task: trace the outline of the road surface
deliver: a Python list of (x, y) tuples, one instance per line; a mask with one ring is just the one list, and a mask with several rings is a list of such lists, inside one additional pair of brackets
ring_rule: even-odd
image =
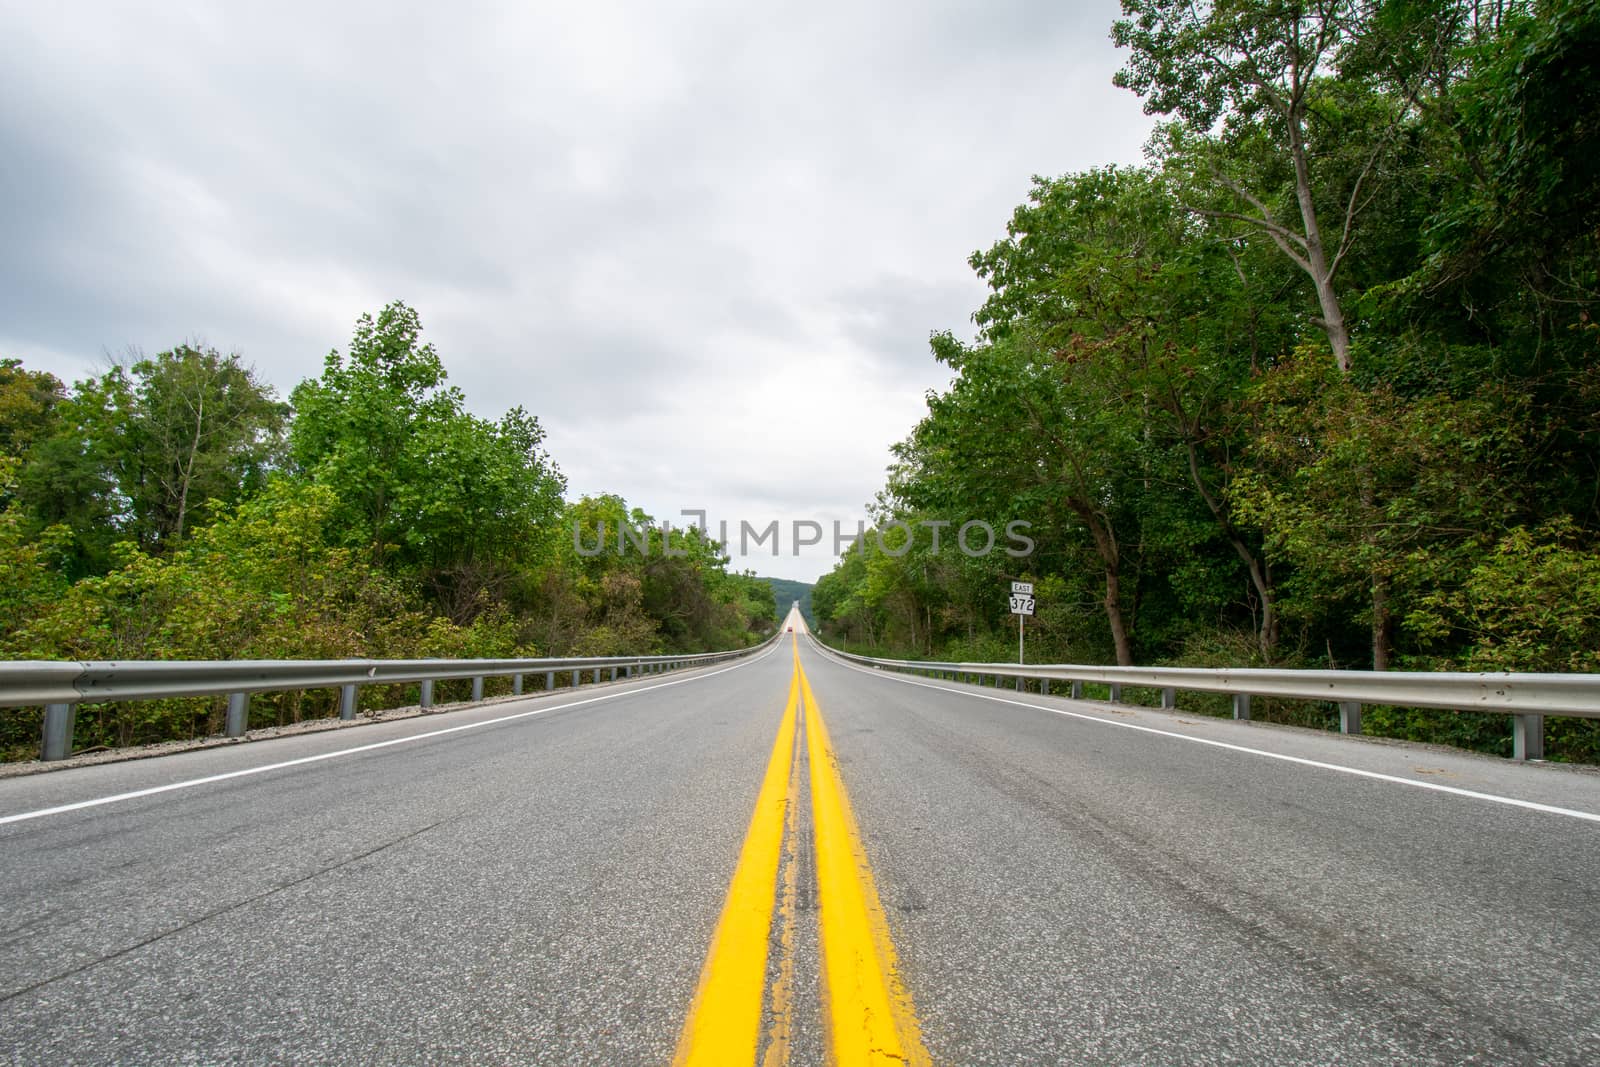
[(1592, 1064), (1600, 1062), (1600, 774), (1285, 729), (885, 675), (828, 659), (799, 626), (765, 653), (727, 665), (373, 726), (0, 780), (0, 1061), (15, 1064), (587, 1064), (758, 1063), (1105, 1064)]

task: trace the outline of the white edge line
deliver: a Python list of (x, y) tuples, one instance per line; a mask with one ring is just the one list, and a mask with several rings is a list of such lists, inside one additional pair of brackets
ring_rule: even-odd
[(707, 673), (675, 679), (644, 687), (623, 690), (559, 704), (555, 704), (509, 715), (452, 726), (414, 735), (248, 768), (0, 817), (0, 826), (159, 794), (319, 762), (513, 721), (543, 714), (705, 679), (755, 663), (773, 653), (769, 652)]
[(870, 669), (833, 657), (813, 637), (812, 644), (827, 658), (838, 665), (875, 677), (886, 678), (905, 684), (984, 699), (1102, 724), (1339, 773), (1567, 817), (1600, 824), (1599, 814), (1427, 782), (1228, 743), (1122, 721), (1105, 719), (1098, 716), (990, 694), (974, 687), (972, 693), (965, 688), (952, 688), (910, 678), (895, 671)]

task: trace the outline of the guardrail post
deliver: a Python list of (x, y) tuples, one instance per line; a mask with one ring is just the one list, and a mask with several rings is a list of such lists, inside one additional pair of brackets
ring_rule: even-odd
[(1544, 716), (1537, 714), (1515, 714), (1513, 720), (1513, 758), (1517, 760), (1544, 760), (1544, 731), (1543, 726)]
[(434, 681), (431, 679), (421, 681), (419, 688), (419, 707), (426, 709), (432, 707), (434, 703)]
[(546, 671), (545, 680), (545, 691), (552, 691), (555, 687), (555, 671)]
[(1176, 709), (1176, 689), (1169, 687), (1161, 689), (1161, 707), (1168, 710)]
[(513, 695), (522, 695), (524, 687), (524, 677), (522, 673), (515, 673), (512, 677), (512, 691)]
[(601, 680), (601, 668), (594, 668), (594, 682), (598, 684)]
[(1361, 703), (1352, 701), (1339, 702), (1340, 728), (1341, 733), (1350, 734), (1361, 734)]
[(614, 682), (618, 680), (618, 669), (615, 665), (611, 669), (611, 676), (610, 680)]
[(246, 732), (248, 723), (248, 708), (250, 696), (248, 693), (237, 692), (228, 694), (228, 703), (225, 724), (225, 733), (227, 737), (234, 738), (243, 736)]
[(347, 684), (340, 687), (340, 720), (349, 721), (355, 718), (357, 703), (357, 694), (358, 686), (354, 684)]
[(1021, 692), (1025, 692), (1025, 686), (1024, 679), (1019, 675), (1016, 679), (1016, 691)]
[(484, 680), (482, 676), (477, 676), (472, 679), (471, 701), (475, 702), (483, 700)]
[(1073, 680), (1071, 683), (1070, 695), (1071, 699), (1080, 700), (1083, 698), (1083, 682), (1079, 680)]
[(1108, 686), (1109, 691), (1108, 698), (1108, 703), (1120, 703), (1122, 694), (1122, 685), (1119, 683), (1113, 683)]
[(75, 705), (62, 703), (45, 705), (41, 746), (41, 760), (52, 761), (65, 759), (71, 754), (75, 715)]
[(581, 684), (581, 671), (575, 668), (572, 672), (572, 688), (578, 688)]
[(1232, 700), (1233, 710), (1233, 718), (1237, 720), (1251, 720), (1251, 698), (1249, 694), (1233, 694)]

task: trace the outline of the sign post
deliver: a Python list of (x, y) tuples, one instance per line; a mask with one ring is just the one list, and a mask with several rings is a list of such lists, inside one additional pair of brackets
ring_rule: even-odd
[(1019, 624), (1019, 665), (1025, 663), (1024, 646), (1024, 618), (1034, 613), (1035, 601), (1033, 595), (1033, 585), (1029, 582), (1013, 581), (1011, 584), (1010, 611), (1018, 616)]

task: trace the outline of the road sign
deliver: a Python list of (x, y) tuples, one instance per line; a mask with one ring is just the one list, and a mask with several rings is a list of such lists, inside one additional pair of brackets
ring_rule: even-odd
[(1024, 616), (1030, 616), (1034, 615), (1035, 600), (1031, 595), (1023, 594), (1015, 594), (1010, 597), (1010, 607), (1011, 613)]
[(1011, 592), (1015, 595), (1031, 595), (1033, 592), (1033, 584), (1030, 582), (1014, 581), (1011, 584)]

